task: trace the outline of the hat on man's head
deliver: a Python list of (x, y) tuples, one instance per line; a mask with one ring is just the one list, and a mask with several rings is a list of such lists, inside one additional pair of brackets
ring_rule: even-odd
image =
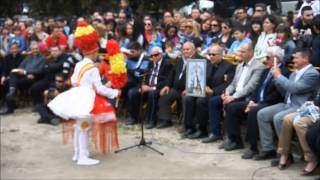
[(90, 54), (95, 52), (99, 50), (98, 44), (99, 38), (98, 34), (94, 28), (86, 22), (84, 21), (80, 21), (82, 22), (79, 22), (74, 34), (74, 43), (75, 47), (79, 48), (84, 55)]

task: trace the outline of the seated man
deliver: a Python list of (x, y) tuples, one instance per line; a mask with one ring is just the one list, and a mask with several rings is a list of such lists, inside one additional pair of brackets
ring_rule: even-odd
[(128, 57), (126, 61), (128, 79), (124, 89), (123, 93), (127, 93), (127, 106), (128, 116), (129, 116), (126, 122), (127, 125), (131, 125), (137, 123), (139, 119), (139, 97), (137, 101), (137, 94), (138, 90), (140, 87), (143, 76), (145, 76), (145, 73), (149, 71), (150, 66), (149, 65), (149, 60), (145, 58), (144, 52), (143, 54), (141, 45), (137, 42), (133, 42), (128, 45), (128, 47), (130, 50), (130, 54), (128, 54)]
[(279, 92), (285, 92), (285, 101), (271, 106), (266, 107), (260, 110), (257, 115), (259, 131), (260, 135), (261, 149), (260, 154), (256, 156), (255, 160), (263, 160), (275, 157), (276, 153), (274, 146), (273, 137), (272, 123), (273, 123), (276, 131), (277, 136), (279, 137), (282, 128), (283, 118), (288, 114), (294, 112), (306, 101), (311, 99), (315, 95), (317, 88), (319, 84), (319, 74), (315, 68), (310, 64), (310, 50), (306, 49), (297, 49), (293, 55), (293, 60), (295, 71), (290, 75), (289, 79), (284, 76), (280, 71), (279, 67), (273, 67), (271, 71), (275, 82), (276, 87), (281, 91)]
[(318, 95), (313, 102), (309, 101), (305, 103), (294, 113), (289, 114), (284, 117), (282, 130), (279, 137), (278, 152), (281, 156), (279, 161), (278, 168), (282, 170), (288, 167), (292, 162), (293, 158), (290, 152), (290, 144), (293, 130), (294, 128), (297, 135), (303, 152), (304, 158), (307, 162), (307, 164), (300, 174), (305, 175), (309, 174), (314, 171), (318, 164), (318, 160), (317, 158), (310, 148), (306, 140), (306, 134), (309, 127), (313, 126), (316, 122), (320, 120), (320, 112), (319, 108), (320, 98), (320, 92), (318, 89)]
[(167, 79), (166, 86), (161, 89), (160, 94), (159, 104), (158, 119), (160, 123), (157, 128), (164, 128), (172, 125), (171, 105), (175, 100), (179, 100), (185, 93), (186, 76), (186, 72), (187, 60), (191, 58), (196, 58), (198, 57), (196, 53), (195, 45), (191, 42), (186, 42), (183, 44), (182, 51), (182, 58), (178, 60), (177, 64), (174, 66), (170, 74)]
[(135, 111), (139, 112), (139, 106), (142, 104), (139, 104), (141, 91), (147, 98), (147, 117), (148, 123), (147, 130), (155, 127), (157, 122), (157, 118), (156, 114), (158, 109), (158, 100), (160, 96), (160, 91), (164, 86), (168, 75), (172, 69), (172, 65), (168, 63), (166, 59), (163, 56), (163, 50), (159, 47), (154, 47), (151, 51), (150, 60), (153, 62), (149, 64), (149, 72), (146, 77), (144, 84), (140, 87), (135, 87), (134, 89), (130, 89), (130, 101), (135, 104), (128, 104), (129, 106), (132, 105), (131, 109), (135, 108)]
[(185, 126), (187, 129), (191, 129), (191, 131), (195, 131), (196, 127), (198, 129), (195, 133), (188, 135), (189, 132), (184, 135), (191, 139), (204, 137), (207, 135), (208, 115), (208, 99), (212, 96), (218, 96), (222, 94), (225, 89), (231, 82), (234, 76), (235, 66), (226, 61), (222, 60), (223, 52), (223, 48), (217, 44), (213, 44), (209, 49), (208, 57), (209, 59), (209, 63), (207, 63), (207, 74), (206, 97), (199, 97), (183, 96), (182, 101), (184, 110), (184, 114), (183, 114)]
[(41, 74), (44, 67), (46, 61), (44, 57), (39, 53), (39, 47), (37, 42), (33, 41), (30, 46), (31, 51), (31, 55), (25, 58), (21, 63), (18, 68), (14, 69), (11, 70), (9, 84), (9, 91), (6, 96), (7, 107), (7, 111), (1, 113), (6, 114), (14, 113), (15, 103), (14, 99), (17, 88), (25, 89), (29, 89), (30, 86), (39, 79), (39, 75)]
[(62, 73), (63, 68), (63, 64), (67, 59), (68, 56), (64, 53), (61, 50), (59, 46), (53, 46), (51, 47), (50, 48), (50, 59), (47, 60), (44, 66), (43, 71), (43, 75), (41, 79), (33, 84), (30, 89), (30, 92), (32, 99), (34, 105), (41, 104), (43, 103), (43, 94), (44, 90), (48, 89), (51, 83), (52, 84), (53, 84), (55, 79), (54, 79), (56, 74), (61, 73)]
[(236, 53), (240, 48), (243, 44), (251, 43), (251, 41), (250, 39), (246, 37), (246, 30), (244, 26), (237, 26), (233, 28), (233, 35), (235, 39), (235, 40), (231, 45), (231, 46), (228, 50), (227, 55), (230, 55)]
[(47, 104), (59, 94), (69, 88), (65, 83), (64, 79), (63, 74), (56, 74), (55, 77), (55, 81), (53, 85), (52, 83), (48, 89), (44, 91), (44, 99), (43, 104), (38, 104), (36, 107), (36, 111), (39, 113), (40, 117), (38, 121), (38, 123), (46, 123), (54, 125), (58, 125), (60, 121), (58, 117), (53, 114), (51, 110), (47, 107)]
[[(213, 96), (209, 98), (208, 108), (209, 114), (209, 123), (212, 134), (210, 136), (208, 140), (202, 141), (205, 143), (214, 142), (221, 139), (221, 118), (223, 105), (228, 106), (231, 102), (242, 101), (248, 98), (253, 92), (257, 87), (260, 78), (262, 73), (265, 68), (259, 61), (253, 58), (253, 48), (251, 44), (245, 44), (240, 47), (240, 58), (243, 62), (237, 65), (235, 75), (232, 82), (226, 89), (225, 94)], [(225, 143), (225, 149), (233, 149), (242, 147), (243, 145), (238, 142)]]
[(283, 101), (283, 98), (280, 92), (277, 90), (270, 70), (275, 65), (272, 63), (276, 62), (277, 64), (275, 66), (279, 66), (283, 74), (287, 75), (289, 73), (283, 61), (284, 54), (282, 49), (278, 46), (272, 46), (267, 49), (267, 56), (265, 61), (267, 68), (263, 71), (262, 76), (259, 82), (257, 87), (251, 95), (249, 99), (244, 100), (231, 103), (225, 108), (226, 114), (226, 127), (227, 135), (230, 141), (242, 144), (240, 128), (241, 121), (247, 120), (247, 128), (246, 139), (250, 146), (245, 152), (242, 157), (244, 159), (251, 159), (258, 152), (257, 147), (258, 140), (259, 134), (257, 122), (257, 112), (263, 108), (277, 103)]

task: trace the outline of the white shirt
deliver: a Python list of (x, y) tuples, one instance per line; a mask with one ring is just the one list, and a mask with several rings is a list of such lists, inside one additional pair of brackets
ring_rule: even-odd
[[(95, 67), (90, 69), (85, 72), (80, 80), (79, 86), (84, 86), (90, 88), (91, 88), (95, 87), (96, 91), (97, 94), (113, 99), (118, 96), (118, 90), (108, 88), (101, 83), (101, 78), (98, 69)], [(81, 70), (85, 65), (89, 64), (93, 64), (93, 61), (90, 59), (86, 57), (84, 59), (76, 64), (74, 72), (71, 77), (71, 81), (72, 85), (76, 86), (78, 82), (78, 77)]]
[(152, 67), (156, 67), (156, 64), (158, 64), (157, 71), (156, 69), (156, 74), (153, 74), (155, 70), (153, 68), (152, 71), (150, 78), (149, 83), (150, 84), (151, 84), (152, 76), (155, 76), (155, 79), (154, 84), (157, 85), (158, 76), (160, 68), (162, 62), (162, 58), (159, 62), (153, 64), (155, 65)]
[[(240, 76), (238, 83), (236, 87), (236, 91), (238, 91), (242, 90), (245, 84), (245, 80), (247, 76), (248, 70), (248, 66), (253, 62), (253, 58), (246, 64), (245, 68), (244, 66)], [(241, 65), (245, 64), (243, 63), (241, 64), (239, 65)]]

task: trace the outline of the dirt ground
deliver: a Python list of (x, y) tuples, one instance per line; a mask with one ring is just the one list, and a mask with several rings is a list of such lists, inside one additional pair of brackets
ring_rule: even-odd
[[(305, 177), (301, 177), (299, 173), (305, 163), (299, 162), (294, 164), (287, 170), (281, 171), (274, 167), (270, 167), (270, 161), (241, 160), (242, 150), (227, 152), (218, 149), (219, 143), (209, 144), (203, 144), (198, 140), (181, 139), (177, 130), (177, 126), (161, 130), (155, 129), (146, 131), (146, 139), (153, 141), (153, 147), (163, 152), (162, 156), (146, 148), (136, 148), (116, 154), (112, 154), (102, 155), (92, 148), (92, 156), (102, 161), (99, 165), (87, 167), (88, 166), (77, 166), (71, 159), (73, 153), (72, 143), (65, 145), (62, 144), (61, 128), (58, 126), (54, 126), (36, 123), (38, 116), (29, 109), (21, 109), (13, 115), (0, 117), (1, 125), (1, 179), (171, 179), (267, 179), (315, 179), (317, 176)], [(138, 126), (128, 127), (120, 124), (119, 137), (121, 147), (125, 147), (139, 142), (140, 135)]]

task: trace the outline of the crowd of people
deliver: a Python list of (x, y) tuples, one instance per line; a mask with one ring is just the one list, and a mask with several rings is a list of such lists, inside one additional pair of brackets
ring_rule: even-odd
[[(12, 114), (17, 107), (22, 96), (30, 96), (34, 108), (40, 115), (39, 123), (59, 124), (59, 119), (45, 106), (53, 97), (71, 87), (70, 80), (75, 64), (83, 59), (81, 52), (73, 46), (75, 23), (83, 21), (89, 22), (99, 34), (99, 58), (97, 62), (103, 82), (109, 87), (113, 87), (108, 80), (108, 71), (103, 68), (103, 63), (108, 63), (106, 47), (109, 40), (114, 39), (120, 44), (121, 50), (126, 56), (127, 78), (126, 84), (122, 91), (122, 107), (126, 112), (126, 124), (131, 125), (141, 121), (140, 106), (147, 106), (145, 116), (147, 123), (147, 129), (172, 127), (173, 113), (172, 105), (175, 104), (182, 118), (183, 125), (182, 138), (201, 139), (201, 143), (211, 143), (224, 139), (221, 147), (227, 151), (244, 148), (240, 125), (246, 125), (245, 140), (249, 145), (242, 155), (243, 159), (265, 160), (275, 158), (278, 152), (280, 158), (272, 163), (280, 169), (286, 169), (293, 161), (290, 146), (294, 128), (302, 149), (302, 155), (307, 163), (301, 173), (303, 175), (310, 174), (317, 167), (320, 156), (320, 109), (319, 73), (320, 61), (320, 13), (315, 5), (318, 1), (305, 0), (298, 14), (274, 15), (267, 12), (267, 5), (261, 3), (255, 4), (253, 13), (249, 14), (246, 7), (238, 7), (231, 18), (217, 16), (214, 12), (202, 11), (198, 7), (193, 8), (191, 14), (186, 15), (176, 11), (165, 11), (161, 19), (157, 20), (147, 14), (140, 18), (136, 17), (127, 0), (120, 0), (120, 11), (94, 12), (90, 17), (80, 17), (75, 21), (68, 21), (62, 17), (31, 21), (21, 21), (9, 18), (1, 28), (0, 43), (0, 60), (1, 98), (4, 102), (3, 114)], [(186, 96), (186, 67), (189, 59), (207, 59), (205, 97)], [(275, 146), (275, 138), (279, 144)]]

